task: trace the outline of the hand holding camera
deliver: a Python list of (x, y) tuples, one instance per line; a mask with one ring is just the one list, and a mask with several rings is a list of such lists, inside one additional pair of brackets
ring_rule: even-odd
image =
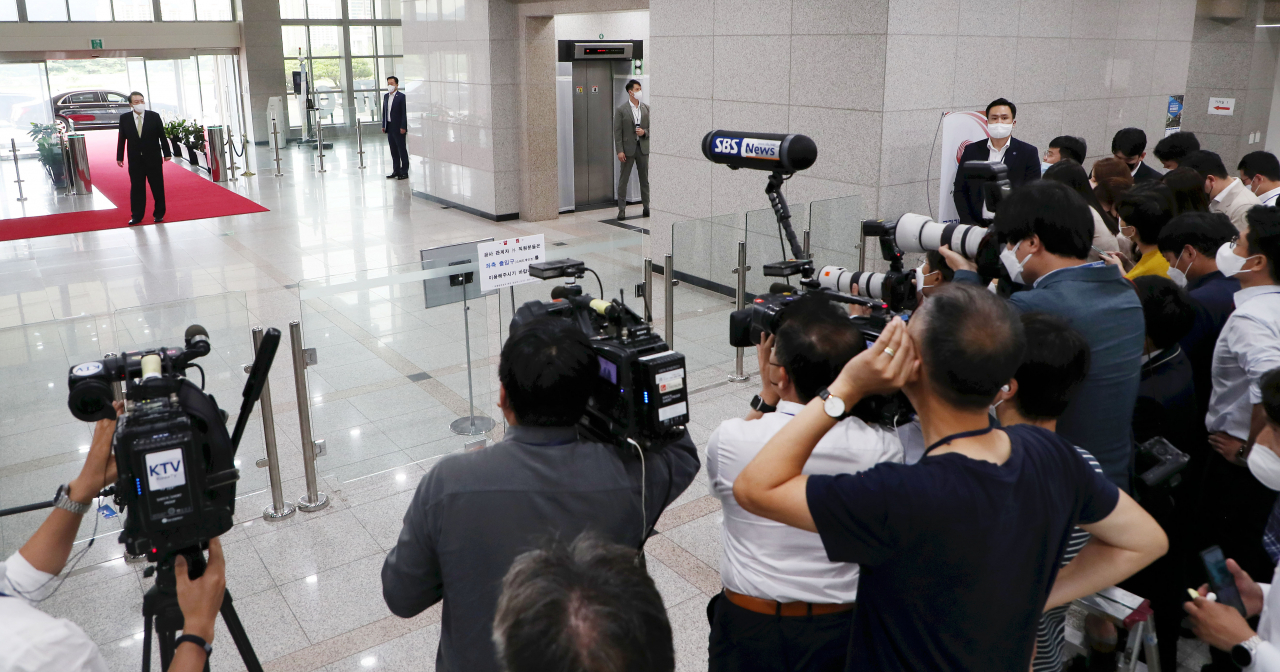
[(222, 605), (225, 593), (225, 562), (219, 538), (215, 537), (209, 540), (209, 557), (203, 574), (195, 579), (190, 579), (187, 559), (181, 555), (177, 556), (175, 563), (176, 591), (178, 603), (184, 618), (183, 633), (197, 635), (210, 644), (214, 638), (214, 622)]
[[(112, 441), (116, 426), (116, 418), (97, 420), (88, 455), (80, 473), (69, 485), (69, 496), (71, 500), (86, 505), (95, 498), (103, 488), (115, 482), (117, 477), (117, 468), (112, 453)], [(123, 413), (123, 402), (113, 402), (113, 407), (116, 414)]]
[(874, 344), (853, 358), (846, 364), (829, 389), (832, 394), (841, 398), (849, 405), (868, 396), (889, 394), (898, 390), (915, 376), (920, 366), (913, 340), (907, 331), (906, 323), (900, 318), (893, 318)]
[(761, 334), (761, 339), (756, 349), (761, 386), (760, 399), (770, 406), (776, 406), (779, 400), (779, 395), (773, 388), (769, 369), (773, 366), (773, 346), (777, 337), (771, 333)]

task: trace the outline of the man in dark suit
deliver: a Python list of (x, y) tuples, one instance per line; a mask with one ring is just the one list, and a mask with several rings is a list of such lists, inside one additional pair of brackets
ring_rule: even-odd
[(154, 205), (153, 214), (155, 223), (162, 223), (166, 209), (163, 181), (163, 162), (171, 161), (171, 148), (165, 137), (163, 122), (158, 113), (145, 109), (145, 98), (141, 92), (133, 91), (129, 97), (132, 110), (120, 117), (117, 150), (117, 165), (123, 168), (127, 146), (129, 161), (128, 169), (131, 185), (131, 218), (128, 225), (141, 224), (145, 212), (146, 184), (150, 184)]
[[(961, 164), (968, 161), (1000, 161), (1008, 167), (1008, 179), (1014, 188), (1041, 178), (1042, 170), (1038, 148), (1011, 136), (1016, 120), (1016, 105), (1001, 97), (988, 104), (986, 111), (989, 139), (987, 143), (970, 143), (963, 149), (960, 159)], [(966, 223), (980, 223), (992, 218), (993, 214), (985, 208), (982, 190), (979, 183), (963, 179), (962, 172), (958, 169), (953, 186), (953, 198), (960, 221)]]
[(632, 79), (627, 82), (628, 100), (614, 109), (613, 128), (617, 157), (622, 164), (617, 187), (618, 210), (617, 219), (624, 220), (628, 184), (632, 168), (636, 168), (640, 184), (642, 204), (642, 217), (649, 217), (649, 200), (648, 167), (650, 118), (648, 105), (639, 101), (642, 86), (639, 81)]
[(1129, 127), (1120, 130), (1113, 137), (1111, 148), (1114, 157), (1119, 159), (1128, 165), (1135, 183), (1155, 181), (1161, 179), (1162, 175), (1144, 162), (1147, 139), (1144, 131), (1138, 128)]
[(393, 164), (393, 171), (386, 179), (408, 179), (409, 164), (406, 139), (407, 131), (407, 122), (406, 99), (404, 93), (398, 90), (398, 77), (391, 76), (387, 77), (388, 93), (384, 95), (383, 106), (382, 130), (388, 137)]

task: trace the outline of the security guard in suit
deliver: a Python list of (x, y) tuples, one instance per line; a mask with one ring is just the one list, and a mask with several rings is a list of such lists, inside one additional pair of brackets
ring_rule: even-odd
[(638, 171), (643, 209), (642, 216), (649, 217), (649, 192), (648, 175), (649, 131), (650, 125), (649, 106), (639, 100), (641, 85), (639, 81), (633, 79), (628, 81), (626, 88), (629, 99), (615, 109), (613, 123), (614, 137), (618, 160), (622, 163), (617, 189), (618, 207), (617, 220), (624, 220), (628, 184), (633, 164)]

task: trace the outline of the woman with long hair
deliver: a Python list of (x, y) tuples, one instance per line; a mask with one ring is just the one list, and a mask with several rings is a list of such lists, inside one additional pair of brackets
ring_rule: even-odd
[(1078, 192), (1089, 206), (1094, 225), (1093, 248), (1089, 254), (1089, 261), (1096, 261), (1102, 258), (1098, 251), (1115, 252), (1119, 251), (1115, 233), (1118, 229), (1115, 220), (1104, 212), (1086, 173), (1081, 165), (1073, 160), (1065, 159), (1051, 165), (1043, 175), (1043, 179), (1053, 180), (1064, 184)]
[(1209, 201), (1205, 189), (1205, 178), (1192, 168), (1184, 168), (1180, 167), (1166, 173), (1162, 178), (1162, 182), (1172, 191), (1174, 199), (1174, 216), (1189, 212), (1210, 212), (1208, 207)]
[[(1132, 188), (1134, 183), (1130, 169), (1124, 161), (1113, 157), (1107, 157), (1094, 162), (1090, 181), (1094, 186), (1093, 190), (1104, 211), (1110, 215), (1118, 224), (1120, 219), (1115, 207), (1121, 196)], [(1136, 252), (1136, 248), (1124, 231), (1116, 229), (1117, 243), (1120, 253), (1131, 266)]]

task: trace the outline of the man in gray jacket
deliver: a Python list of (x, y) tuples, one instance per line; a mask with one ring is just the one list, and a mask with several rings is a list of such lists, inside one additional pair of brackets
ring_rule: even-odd
[(600, 374), (600, 361), (582, 331), (566, 319), (537, 319), (510, 336), (501, 353), (499, 406), (509, 424), (504, 440), (483, 449), (445, 457), (423, 478), (405, 516), (403, 529), (382, 570), (383, 596), (391, 612), (408, 619), (443, 599), (442, 627), (435, 668), (441, 672), (499, 672), (492, 631), (503, 578), (515, 558), (553, 539), (569, 542), (585, 532), (638, 550), (664, 509), (691, 483), (700, 467), (695, 445), (684, 430), (674, 442), (644, 451), (644, 464), (635, 452), (581, 438), (576, 425)]
[(649, 192), (648, 175), (649, 131), (650, 125), (649, 106), (639, 100), (642, 84), (633, 78), (626, 85), (628, 100), (615, 109), (613, 120), (614, 137), (618, 160), (622, 163), (617, 189), (618, 209), (617, 220), (624, 220), (628, 184), (633, 164), (638, 171), (643, 209), (641, 217), (649, 217)]

